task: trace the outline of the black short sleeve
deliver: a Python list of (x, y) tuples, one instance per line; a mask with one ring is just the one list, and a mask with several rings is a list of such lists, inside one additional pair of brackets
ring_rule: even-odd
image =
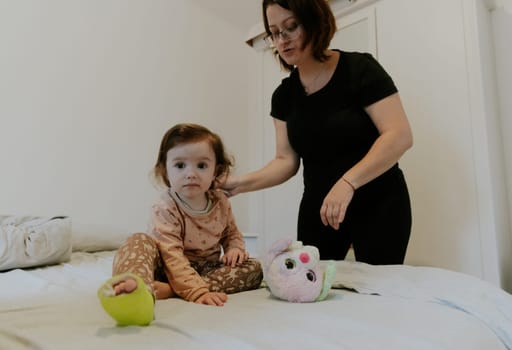
[(360, 68), (359, 77), (359, 90), (356, 97), (358, 99), (361, 106), (368, 106), (384, 98), (397, 92), (398, 91), (391, 77), (371, 54), (366, 53), (359, 56), (361, 60), (357, 66)]
[(281, 120), (286, 121), (287, 117), (289, 113), (289, 102), (287, 105), (286, 101), (290, 102), (289, 78), (284, 78), (281, 83), (274, 91), (272, 95), (271, 102), (271, 108), (270, 115), (275, 118)]

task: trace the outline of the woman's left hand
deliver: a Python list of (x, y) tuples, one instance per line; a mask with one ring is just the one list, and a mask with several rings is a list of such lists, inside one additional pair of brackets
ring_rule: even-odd
[(244, 263), (249, 257), (249, 254), (244, 250), (242, 250), (237, 248), (233, 248), (229, 250), (222, 256), (221, 260), (224, 264), (228, 266), (235, 267), (236, 265)]
[(340, 179), (331, 189), (325, 198), (321, 207), (320, 212), (322, 223), (327, 226), (328, 225), (337, 230), (340, 224), (344, 219), (347, 208), (354, 194), (354, 190), (349, 183), (342, 179)]

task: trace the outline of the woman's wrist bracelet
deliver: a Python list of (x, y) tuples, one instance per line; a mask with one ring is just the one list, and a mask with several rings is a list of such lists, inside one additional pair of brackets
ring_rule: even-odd
[(341, 179), (351, 187), (354, 192), (356, 191), (356, 189), (352, 183), (345, 178), (343, 176)]

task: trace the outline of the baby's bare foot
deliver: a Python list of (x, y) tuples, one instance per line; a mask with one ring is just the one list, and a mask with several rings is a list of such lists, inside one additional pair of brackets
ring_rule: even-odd
[(115, 293), (115, 295), (126, 294), (133, 292), (137, 287), (137, 282), (134, 278), (129, 277), (128, 278), (122, 281), (121, 281), (113, 286)]
[(154, 294), (156, 299), (166, 299), (172, 297), (174, 294), (170, 285), (167, 283), (162, 282), (158, 281), (154, 281), (153, 284)]

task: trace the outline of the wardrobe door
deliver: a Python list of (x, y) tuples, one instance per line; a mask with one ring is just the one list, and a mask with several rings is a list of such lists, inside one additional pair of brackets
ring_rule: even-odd
[(344, 51), (349, 51), (368, 52), (377, 57), (376, 29), (375, 25), (376, 21), (375, 14), (375, 6), (369, 6), (351, 14), (337, 18), (337, 25), (338, 29), (331, 43), (331, 48), (336, 49), (340, 49)]
[[(416, 265), (438, 266), (470, 274), (496, 282), (496, 248), (495, 244), (496, 222), (492, 212), (496, 207), (489, 185), (495, 180), (490, 177), (489, 141), (484, 132), (491, 127), (489, 116), (480, 106), (483, 102), (482, 85), (474, 82), (483, 74), (479, 63), (481, 53), (476, 50), (478, 42), (475, 6), (478, 2), (463, 0), (433, 0), (429, 1), (387, 0), (378, 2), (376, 21), (378, 32), (378, 44), (379, 60), (395, 80), (411, 124), (414, 136), (414, 145), (400, 161), (409, 185), (413, 210), (413, 228), (406, 263)], [(491, 249), (482, 249), (488, 244)], [(401, 17), (397, 13), (408, 14)]]

